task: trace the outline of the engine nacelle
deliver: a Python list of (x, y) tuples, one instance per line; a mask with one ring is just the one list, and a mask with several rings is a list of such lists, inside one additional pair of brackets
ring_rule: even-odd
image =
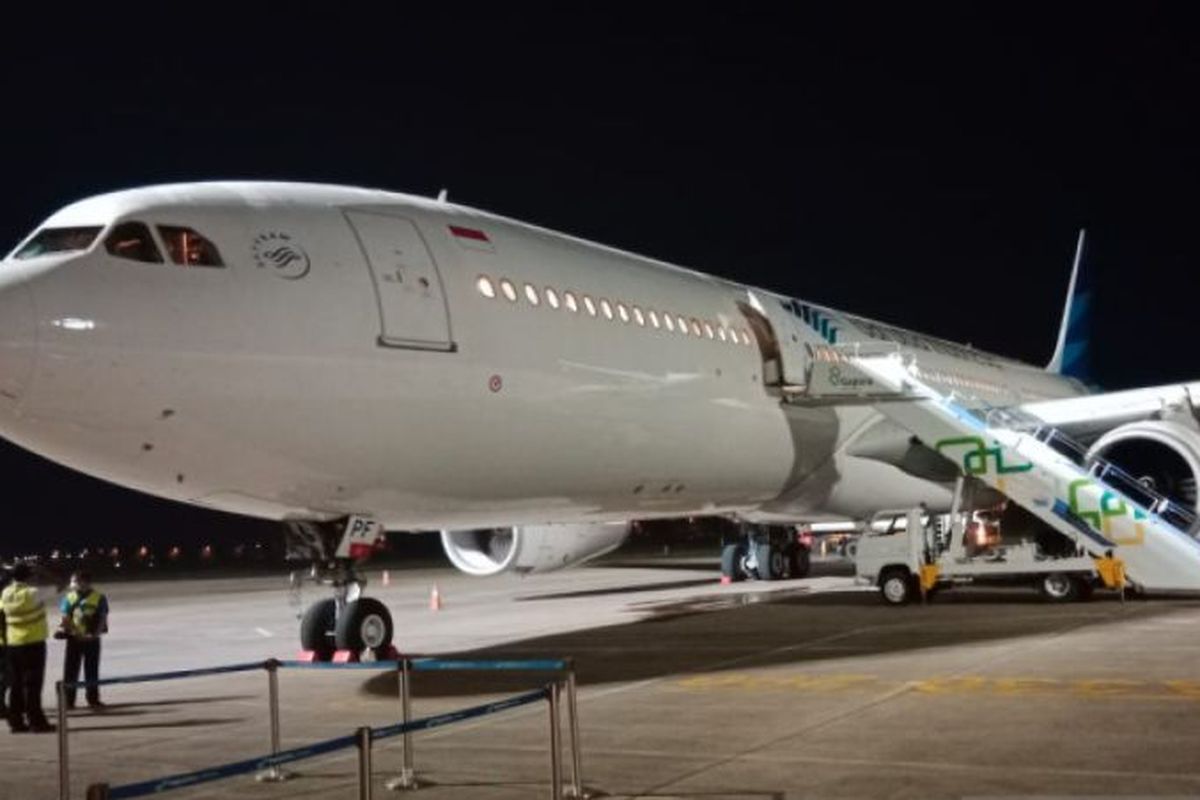
[(554, 571), (578, 565), (617, 549), (628, 537), (631, 528), (628, 523), (587, 523), (581, 524), (541, 525), (441, 532), (442, 545), (450, 561), (458, 569), (473, 576), (487, 576), (510, 572), (525, 574)]
[(1113, 429), (1102, 436), (1089, 449), (1087, 455), (1089, 461), (1098, 457), (1114, 464), (1153, 490), (1190, 509), (1197, 510), (1197, 481), (1200, 477), (1200, 433), (1179, 423), (1167, 421), (1141, 421), (1126, 424)]

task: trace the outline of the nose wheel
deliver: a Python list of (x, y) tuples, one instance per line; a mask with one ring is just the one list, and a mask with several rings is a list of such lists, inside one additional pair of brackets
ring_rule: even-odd
[(320, 661), (327, 661), (331, 659), (336, 648), (335, 637), (335, 630), (337, 623), (336, 602), (332, 597), (311, 604), (306, 610), (301, 620), (300, 631), (301, 650), (315, 654), (315, 658)]
[(392, 643), (394, 630), (392, 617), (384, 604), (375, 598), (365, 597), (346, 604), (337, 620), (334, 632), (335, 649), (361, 654), (369, 650), (378, 658), (384, 657)]

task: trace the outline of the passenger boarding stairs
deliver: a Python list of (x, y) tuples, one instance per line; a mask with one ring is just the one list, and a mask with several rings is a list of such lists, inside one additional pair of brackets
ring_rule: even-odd
[[(944, 393), (923, 380), (918, 355), (891, 345), (859, 344), (823, 347), (812, 364), (807, 387), (854, 385), (860, 402), (871, 402), (879, 411), (918, 437), (924, 444), (956, 463), (963, 473), (993, 487), (1098, 558), (1110, 552), (1124, 563), (1127, 580), (1143, 589), (1157, 591), (1200, 591), (1200, 541), (1193, 537), (1198, 525), (1195, 513), (1150, 490), (1117, 467), (1102, 460), (1085, 460), (1085, 448), (1035, 417), (1015, 410), (987, 406), (975, 397), (955, 391)], [(834, 382), (823, 373), (838, 370)]]

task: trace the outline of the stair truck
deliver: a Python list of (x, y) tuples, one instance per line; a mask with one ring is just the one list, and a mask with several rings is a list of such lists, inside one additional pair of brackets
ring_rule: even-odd
[(1087, 599), (1097, 587), (1125, 588), (1119, 561), (1110, 557), (1093, 558), (1080, 548), (1065, 552), (1045, 550), (1040, 542), (1030, 539), (1004, 543), (985, 519), (973, 514), (946, 515), (932, 518), (922, 508), (899, 512), (881, 512), (875, 520), (891, 518), (890, 524), (869, 526), (860, 540), (856, 560), (856, 583), (877, 586), (885, 603), (901, 605), (921, 596), (927, 599), (940, 590), (966, 584), (1025, 585), (1038, 589), (1047, 600), (1058, 602)]

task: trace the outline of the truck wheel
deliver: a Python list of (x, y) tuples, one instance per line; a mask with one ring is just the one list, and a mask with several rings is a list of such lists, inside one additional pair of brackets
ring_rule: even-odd
[(727, 577), (734, 582), (742, 581), (746, 577), (742, 568), (745, 548), (742, 543), (724, 544), (721, 554), (721, 577)]
[(1079, 593), (1077, 580), (1068, 575), (1061, 573), (1050, 573), (1042, 578), (1039, 585), (1042, 595), (1051, 602), (1068, 602), (1076, 599)]
[(910, 600), (913, 593), (913, 580), (911, 574), (904, 568), (892, 568), (885, 571), (880, 577), (879, 584), (883, 599), (889, 604), (898, 606), (906, 604)]

